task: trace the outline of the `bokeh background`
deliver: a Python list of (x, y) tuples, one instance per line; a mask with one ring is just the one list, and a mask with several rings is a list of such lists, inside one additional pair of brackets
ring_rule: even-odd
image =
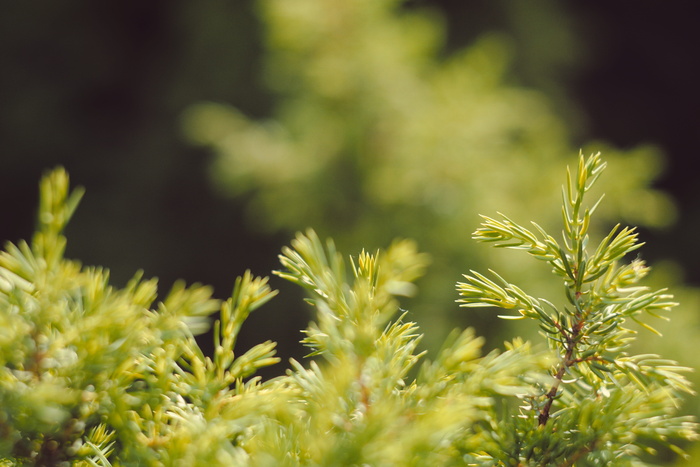
[[(247, 269), (264, 276), (277, 267), (277, 254), (297, 231), (310, 227), (333, 238), (347, 254), (388, 245), (393, 237), (412, 237), (434, 260), (417, 298), (404, 305), (426, 333), (425, 348), (433, 348), (452, 327), (472, 325), (495, 346), (514, 334), (536, 335), (522, 323), (507, 328), (487, 312), (461, 310), (455, 306), (454, 284), (466, 270), (492, 268), (541, 295), (551, 296), (548, 272), (515, 252), (494, 252), (469, 240), (482, 214), (506, 213), (519, 222), (533, 220), (556, 232), (564, 169), (578, 154), (601, 151), (610, 164), (599, 189), (606, 192), (597, 232), (619, 222), (641, 226), (642, 255), (657, 271), (651, 281), (670, 286), (682, 304), (671, 323), (660, 325), (666, 339), (644, 338), (647, 348), (696, 368), (700, 275), (697, 237), (700, 203), (695, 141), (700, 127), (700, 78), (697, 47), (699, 33), (689, 2), (662, 8), (658, 2), (457, 1), (439, 0), (236, 0), (91, 2), (86, 0), (21, 2), (0, 0), (0, 241), (14, 241), (32, 236), (39, 176), (59, 164), (88, 192), (68, 229), (68, 257), (110, 268), (114, 285), (123, 285), (139, 268), (158, 278), (164, 292), (176, 279), (211, 284), (221, 299), (231, 292), (235, 277)], [(246, 347), (267, 339), (278, 340), (282, 357), (301, 357), (300, 332), (311, 316), (292, 287), (273, 277), (281, 296), (251, 318), (238, 345)], [(697, 401), (690, 399), (685, 411), (699, 413)], [(283, 363), (266, 375), (285, 370)]]

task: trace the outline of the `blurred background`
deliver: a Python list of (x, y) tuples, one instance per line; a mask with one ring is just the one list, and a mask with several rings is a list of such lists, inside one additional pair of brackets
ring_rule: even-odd
[[(88, 192), (68, 229), (68, 257), (111, 269), (113, 284), (121, 286), (139, 269), (159, 278), (164, 293), (177, 278), (213, 285), (218, 298), (227, 298), (236, 277), (247, 269), (264, 276), (277, 267), (277, 255), (297, 231), (311, 227), (332, 238), (346, 254), (387, 246), (396, 237), (412, 237), (434, 260), (416, 298), (403, 304), (426, 333), (425, 347), (433, 350), (452, 327), (475, 326), (492, 347), (520, 333), (538, 339), (528, 324), (504, 325), (493, 312), (457, 309), (454, 285), (468, 269), (492, 269), (536, 295), (551, 298), (561, 293), (545, 267), (516, 252), (494, 251), (469, 239), (482, 214), (505, 213), (520, 224), (533, 220), (555, 234), (560, 230), (560, 189), (567, 165), (575, 164), (578, 153), (602, 152), (609, 165), (594, 196), (607, 193), (594, 229), (599, 235), (618, 222), (640, 226), (644, 257), (656, 271), (650, 281), (670, 287), (681, 303), (671, 322), (658, 324), (666, 339), (645, 335), (641, 347), (697, 368), (699, 249), (696, 241), (700, 204), (695, 157), (695, 138), (700, 125), (700, 70), (697, 66), (698, 28), (686, 2), (662, 10), (656, 2), (459, 1), (437, 0), (235, 0), (90, 2), (86, 0), (19, 2), (0, 0), (0, 198), (2, 202), (0, 240), (14, 242), (32, 235), (39, 177), (48, 169), (61, 164)], [(304, 356), (299, 333), (311, 317), (297, 290), (272, 277), (282, 295), (251, 317), (238, 345), (246, 347), (267, 339), (277, 340), (282, 358)], [(685, 410), (700, 413), (697, 401), (691, 400)], [(270, 369), (267, 376), (284, 372), (284, 363)]]

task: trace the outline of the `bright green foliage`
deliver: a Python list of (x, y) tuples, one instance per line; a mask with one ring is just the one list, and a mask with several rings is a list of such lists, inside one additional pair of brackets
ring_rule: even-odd
[[(505, 344), (506, 350), (480, 355), (483, 342), (471, 329), (453, 332), (433, 359), (416, 350), (422, 334), (399, 305), (398, 297), (411, 295), (429, 260), (410, 240), (395, 241), (387, 250), (351, 258), (349, 271), (332, 241), (322, 242), (312, 230), (298, 236), (280, 257), (283, 269), (276, 274), (305, 288), (317, 315), (302, 339), (316, 357), (307, 366), (293, 360), (285, 376), (265, 381), (252, 376), (258, 368), (275, 363), (275, 343), (265, 342), (236, 357), (232, 351), (245, 318), (274, 295), (266, 280), (247, 273), (237, 279), (232, 296), (223, 303), (213, 299), (207, 286), (178, 284), (159, 302), (155, 280), (143, 281), (139, 274), (122, 290), (108, 285), (108, 272), (63, 259), (66, 238), (61, 234), (83, 193), (69, 192), (66, 172), (54, 170), (42, 182), (38, 229), (31, 243), (8, 244), (0, 259), (0, 465), (295, 466), (343, 466), (474, 465), (485, 466), (642, 465), (638, 458), (655, 445), (695, 438), (695, 422), (676, 414), (680, 393), (692, 391), (678, 364), (654, 355), (628, 355), (627, 350), (634, 333), (623, 326), (628, 318), (640, 322), (643, 314), (660, 315), (674, 305), (664, 290), (654, 292), (636, 284), (648, 270), (639, 259), (624, 265), (623, 257), (638, 247), (634, 230), (615, 228), (594, 252), (589, 251), (587, 230), (594, 208), (584, 209), (583, 196), (605, 166), (598, 156), (580, 160), (579, 172), (564, 189), (564, 240), (561, 244), (535, 225), (537, 234), (508, 220), (486, 219), (474, 238), (500, 246), (521, 249), (546, 262), (562, 280), (568, 304), (562, 307), (533, 297), (496, 275), (491, 279), (474, 271), (458, 288), (465, 306), (498, 306), (537, 320), (551, 349), (536, 350), (519, 338)], [(208, 328), (209, 316), (216, 312), (213, 356), (204, 355), (193, 336)]]
[[(54, 465), (71, 459), (76, 465), (108, 465), (116, 460), (123, 464), (164, 465), (194, 465), (195, 460), (222, 464), (235, 462), (241, 450), (229, 442), (252, 425), (244, 420), (251, 414), (238, 411), (235, 399), (275, 397), (258, 392), (255, 378), (243, 385), (240, 381), (260, 367), (275, 363), (273, 342), (262, 343), (235, 359), (231, 350), (240, 326), (247, 315), (274, 295), (264, 280), (246, 275), (238, 280), (232, 298), (222, 304), (211, 298), (211, 289), (198, 285), (176, 284), (165, 298), (156, 304), (156, 281), (142, 281), (139, 274), (121, 291), (108, 285), (109, 272), (96, 268), (82, 268), (79, 263), (62, 258), (67, 239), (61, 233), (78, 203), (81, 192), (68, 193), (68, 177), (63, 170), (55, 170), (42, 181), (38, 229), (31, 243), (8, 244), (0, 259), (0, 457), (15, 458), (19, 464)], [(208, 328), (208, 317), (220, 308), (222, 317), (216, 326), (216, 352), (213, 360), (203, 355), (192, 335)], [(265, 404), (254, 400), (250, 404)]]
[[(543, 94), (516, 85), (509, 70), (511, 47), (504, 36), (486, 35), (463, 49), (446, 54), (444, 47), (445, 28), (440, 18), (429, 11), (404, 7), (400, 0), (258, 0), (259, 9), (266, 36), (266, 82), (276, 98), (269, 120), (253, 120), (234, 108), (212, 103), (195, 106), (186, 114), (185, 127), (192, 140), (210, 146), (218, 153), (211, 174), (223, 191), (249, 200), (250, 220), (261, 230), (299, 231), (311, 226), (343, 248), (373, 248), (387, 244), (398, 234), (412, 238), (434, 258), (433, 274), (422, 280), (420, 300), (412, 302), (412, 310), (425, 317), (437, 340), (449, 331), (448, 316), (451, 303), (446, 286), (467, 267), (485, 266), (495, 261), (489, 250), (476, 248), (454, 233), (464, 231), (480, 210), (495, 211), (506, 206), (528, 218), (537, 217), (545, 228), (559, 220), (550, 194), (558, 188), (558, 169), (573, 151), (569, 133)], [(605, 151), (615, 177), (602, 183), (609, 200), (599, 213), (602, 220), (619, 219), (647, 226), (667, 225), (673, 218), (673, 206), (665, 195), (648, 187), (659, 171), (660, 156), (654, 151), (644, 148), (622, 154), (612, 149)], [(517, 258), (499, 263), (499, 269), (515, 278), (523, 268)], [(546, 274), (528, 273), (522, 280), (546, 287)]]
[[(543, 382), (542, 370), (549, 360), (547, 355), (531, 353), (529, 346), (518, 341), (502, 354), (495, 352), (479, 359), (481, 342), (471, 330), (452, 334), (435, 360), (423, 362), (414, 380), (409, 373), (423, 355), (415, 352), (420, 337), (417, 326), (396, 315), (400, 310), (394, 296), (413, 292), (412, 281), (419, 276), (425, 264), (425, 255), (416, 254), (414, 245), (407, 241), (396, 242), (386, 251), (372, 255), (362, 252), (352, 266), (353, 278), (349, 283), (344, 280), (344, 265), (331, 242), (324, 247), (312, 231), (305, 236), (299, 236), (281, 259), (287, 270), (280, 275), (308, 289), (317, 313), (317, 320), (306, 331), (304, 342), (325, 359), (325, 365), (312, 362), (308, 370), (293, 361), (294, 372), (289, 372), (290, 383), (299, 390), (299, 418), (306, 423), (278, 427), (261, 451), (292, 465), (464, 465), (463, 457), (480, 451), (489, 441), (481, 426), (498, 423), (497, 401), (503, 402), (508, 396), (533, 394), (533, 381)], [(280, 445), (280, 438), (290, 441)]]
[(597, 205), (584, 209), (583, 198), (606, 166), (598, 154), (586, 159), (581, 155), (575, 179), (569, 172), (563, 192), (563, 240), (561, 244), (534, 223), (537, 235), (504, 216), (499, 220), (487, 217), (473, 237), (497, 247), (519, 249), (550, 265), (553, 273), (561, 278), (567, 304), (559, 307), (544, 299), (536, 299), (492, 271), (493, 280), (474, 271), (458, 287), (462, 305), (469, 307), (494, 306), (518, 311), (519, 315), (504, 318), (532, 318), (539, 322), (544, 337), (560, 359), (551, 371), (555, 382), (542, 387), (539, 396), (528, 398), (514, 427), (514, 437), (501, 445), (501, 450), (526, 465), (574, 465), (607, 465), (612, 462), (632, 461), (648, 447), (650, 441), (666, 441), (667, 437), (694, 438), (694, 424), (689, 418), (676, 415), (680, 393), (694, 393), (682, 373), (691, 370), (656, 355), (629, 355), (628, 351), (636, 333), (625, 325), (631, 320), (654, 332), (653, 328), (643, 321), (643, 315), (661, 317), (676, 304), (664, 289), (654, 291), (637, 284), (646, 276), (649, 269), (640, 258), (625, 264), (623, 257), (641, 246), (633, 229), (614, 227), (592, 252), (588, 247), (590, 218)]

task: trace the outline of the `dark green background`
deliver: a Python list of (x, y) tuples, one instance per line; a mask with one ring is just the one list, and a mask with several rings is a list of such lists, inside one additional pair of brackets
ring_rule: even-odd
[[(98, 2), (85, 0), (49, 1), (0, 1), (0, 196), (1, 204), (0, 239), (14, 241), (31, 236), (37, 196), (37, 183), (43, 171), (56, 165), (66, 166), (74, 183), (87, 187), (87, 195), (68, 230), (68, 257), (110, 268), (115, 284), (121, 285), (138, 269), (159, 278), (164, 289), (178, 278), (214, 285), (217, 297), (226, 298), (236, 276), (248, 268), (263, 276), (277, 266), (276, 254), (292, 233), (265, 236), (246, 230), (242, 214), (245, 198), (234, 201), (217, 196), (205, 174), (212, 155), (187, 143), (181, 134), (181, 114), (189, 105), (205, 100), (232, 104), (251, 116), (266, 116), (274, 101), (258, 80), (262, 70), (261, 28), (250, 0), (173, 0)], [(658, 144), (666, 153), (669, 167), (657, 186), (674, 195), (681, 212), (678, 224), (666, 231), (641, 231), (647, 259), (672, 258), (684, 266), (689, 284), (700, 285), (696, 237), (699, 197), (695, 166), (700, 118), (700, 69), (697, 65), (698, 30), (690, 2), (575, 2), (533, 1), (524, 6), (505, 0), (489, 2), (413, 1), (406, 8), (437, 7), (445, 12), (449, 29), (446, 52), (467, 45), (484, 32), (501, 31), (513, 36), (517, 45), (512, 81), (548, 92), (565, 120), (575, 127), (576, 145), (601, 139), (624, 148), (644, 143)], [(241, 342), (243, 347), (267, 338), (279, 341), (284, 355), (298, 355), (298, 331), (309, 318), (297, 309), (272, 309), (271, 313), (255, 315)], [(558, 56), (552, 39), (561, 27), (573, 29), (582, 53), (574, 57)], [(273, 286), (294, 295), (283, 282), (273, 279)]]

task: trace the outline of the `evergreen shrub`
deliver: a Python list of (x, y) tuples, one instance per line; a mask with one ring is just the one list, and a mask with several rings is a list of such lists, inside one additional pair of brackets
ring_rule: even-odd
[[(596, 245), (586, 232), (596, 207), (584, 204), (584, 196), (606, 166), (599, 155), (579, 159), (577, 172), (568, 174), (563, 193), (563, 240), (558, 240), (535, 224), (529, 229), (504, 216), (485, 218), (472, 237), (495, 246), (523, 250), (551, 270), (562, 291), (562, 300), (535, 298), (494, 272), (469, 272), (457, 286), (462, 307), (497, 307), (510, 311), (503, 318), (536, 320), (546, 345), (534, 345), (515, 337), (503, 350), (481, 354), (482, 339), (469, 329), (453, 332), (434, 357), (417, 350), (422, 334), (399, 304), (399, 297), (415, 294), (414, 281), (423, 274), (429, 259), (409, 240), (398, 240), (385, 250), (353, 256), (347, 266), (331, 240), (322, 242), (312, 230), (298, 235), (280, 257), (282, 269), (274, 273), (305, 288), (316, 317), (304, 332), (303, 342), (312, 350), (307, 364), (292, 360), (286, 375), (263, 381), (255, 370), (278, 362), (273, 342), (263, 342), (236, 356), (232, 350), (247, 316), (275, 295), (266, 279), (247, 273), (237, 279), (230, 299), (218, 301), (207, 286), (177, 284), (159, 301), (155, 280), (144, 280), (139, 272), (123, 289), (110, 286), (108, 271), (63, 258), (67, 240), (62, 233), (83, 192), (69, 190), (68, 176), (62, 168), (50, 172), (41, 183), (37, 230), (30, 242), (7, 244), (0, 258), (0, 465), (152, 466), (233, 465), (403, 466), (417, 465), (542, 466), (642, 465), (661, 448), (681, 451), (677, 443), (696, 438), (696, 422), (678, 413), (682, 394), (693, 394), (683, 366), (659, 356), (632, 354), (630, 346), (636, 334), (628, 325), (632, 321), (654, 333), (646, 317), (664, 317), (675, 304), (667, 290), (652, 290), (640, 284), (649, 270), (642, 260), (626, 257), (640, 247), (635, 229), (616, 227)], [(207, 329), (214, 314), (214, 354), (205, 356), (194, 337)]]

